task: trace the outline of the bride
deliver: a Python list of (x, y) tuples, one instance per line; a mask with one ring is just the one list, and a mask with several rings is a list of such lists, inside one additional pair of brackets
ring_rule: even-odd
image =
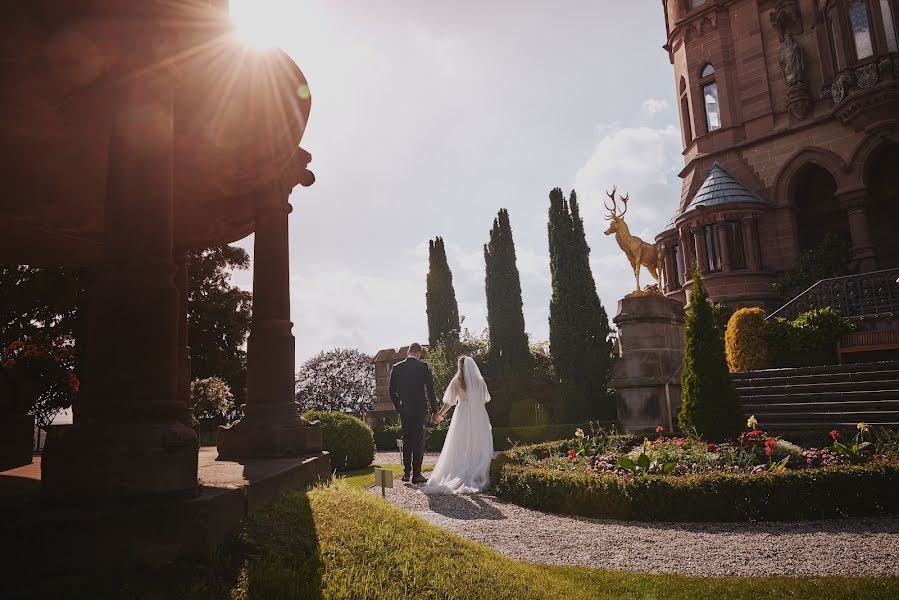
[(475, 361), (469, 356), (460, 356), (458, 360), (458, 371), (444, 394), (442, 408), (433, 418), (438, 424), (452, 407), (456, 406), (448, 431), (444, 445), (435, 467), (422, 491), (437, 494), (477, 493), (487, 489), (489, 482), (489, 469), (493, 454), (492, 430), (485, 404), (491, 400), (486, 384)]

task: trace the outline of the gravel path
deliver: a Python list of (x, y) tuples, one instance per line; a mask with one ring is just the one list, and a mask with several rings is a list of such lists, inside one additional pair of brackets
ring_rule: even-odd
[[(377, 451), (374, 460), (373, 464), (377, 465), (396, 464), (402, 465), (403, 461), (402, 453), (397, 451)], [(440, 452), (426, 452), (424, 456), (423, 463), (425, 465), (434, 465), (439, 457)]]
[(538, 512), (501, 501), (491, 495), (427, 496), (414, 486), (397, 481), (395, 488), (386, 491), (390, 502), (458, 535), (489, 546), (511, 558), (536, 563), (604, 568), (653, 573), (678, 573), (697, 576), (824, 575), (899, 575), (899, 518), (892, 517), (777, 523), (647, 523), (575, 518)]

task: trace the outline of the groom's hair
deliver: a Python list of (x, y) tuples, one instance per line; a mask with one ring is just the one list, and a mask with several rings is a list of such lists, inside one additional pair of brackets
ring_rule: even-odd
[(409, 354), (421, 354), (422, 352), (422, 346), (418, 343), (412, 343), (409, 347)]

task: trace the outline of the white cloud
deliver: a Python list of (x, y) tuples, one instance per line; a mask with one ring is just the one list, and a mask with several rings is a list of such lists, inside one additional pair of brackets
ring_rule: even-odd
[(650, 116), (654, 116), (662, 112), (667, 111), (670, 107), (670, 103), (665, 99), (649, 98), (642, 103), (642, 110)]

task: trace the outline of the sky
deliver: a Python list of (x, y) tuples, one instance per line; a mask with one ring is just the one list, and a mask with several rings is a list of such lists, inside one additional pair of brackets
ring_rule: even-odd
[[(650, 242), (676, 211), (683, 162), (675, 102), (674, 75), (666, 53), (664, 16), (659, 1), (552, 0), (232, 0), (232, 10), (250, 36), (279, 44), (303, 70), (312, 91), (312, 111), (301, 146), (313, 155), (314, 186), (294, 189), (290, 202), (291, 309), (299, 364), (322, 350), (348, 346), (372, 354), (380, 349), (427, 341), (425, 294), (428, 239), (443, 236), (464, 326), (479, 334), (486, 328), (483, 247), (498, 209), (509, 209), (521, 277), (526, 328), (533, 343), (547, 340), (550, 285), (547, 232), (548, 194), (553, 187), (578, 190), (597, 290), (611, 320), (621, 297), (635, 288), (630, 266), (612, 236), (604, 236), (603, 199), (613, 184), (632, 199), (626, 219), (632, 232)], [(235, 272), (233, 282), (250, 290), (251, 272)], [(237, 243), (252, 253), (252, 237)], [(644, 269), (641, 284), (652, 281)]]

